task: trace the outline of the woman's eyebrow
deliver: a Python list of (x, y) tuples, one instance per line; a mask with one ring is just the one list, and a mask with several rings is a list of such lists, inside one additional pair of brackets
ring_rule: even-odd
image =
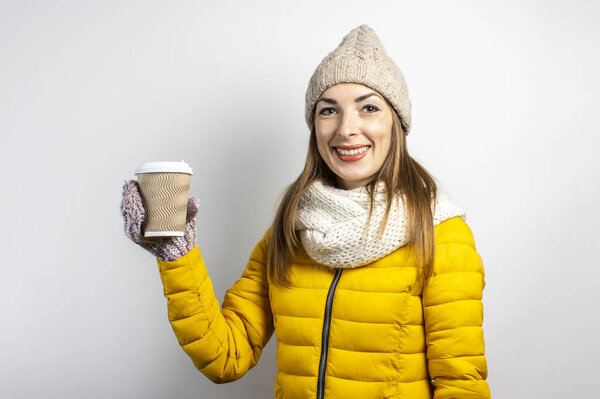
[[(356, 103), (360, 102), (369, 97), (374, 95), (377, 96), (381, 98), (381, 96), (374, 92), (372, 92), (358, 97), (353, 101)], [(337, 104), (337, 101), (333, 99), (329, 98), (321, 97), (317, 102), (323, 101), (332, 104)]]

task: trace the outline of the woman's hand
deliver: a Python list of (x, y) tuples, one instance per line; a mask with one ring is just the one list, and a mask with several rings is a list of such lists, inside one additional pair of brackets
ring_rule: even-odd
[(169, 262), (178, 259), (192, 249), (197, 245), (196, 239), (197, 235), (195, 218), (197, 214), (200, 204), (199, 198), (191, 197), (188, 200), (185, 232), (183, 237), (143, 237), (142, 228), (145, 217), (145, 211), (143, 207), (142, 200), (137, 181), (133, 180), (129, 180), (124, 182), (123, 191), (123, 196), (121, 206), (121, 211), (124, 221), (124, 231), (126, 236), (161, 260)]

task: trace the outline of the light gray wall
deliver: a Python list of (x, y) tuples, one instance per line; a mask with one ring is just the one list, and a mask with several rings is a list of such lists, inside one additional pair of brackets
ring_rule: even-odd
[(597, 303), (600, 182), (597, 154), (598, 140), (600, 6), (592, 1), (435, 1), (317, 1), (287, 2), (281, 0), (252, 2), (212, 1), (1, 1), (0, 12), (0, 109), (2, 282), (0, 316), (0, 397), (10, 398), (166, 398), (271, 398), (275, 371), (275, 341), (271, 339), (257, 367), (236, 383), (215, 386), (199, 373), (179, 346), (169, 324), (155, 258), (125, 238), (119, 209), (122, 183), (142, 161), (185, 160), (194, 168), (191, 193), (203, 201), (198, 217), (199, 243), (219, 300), (240, 275), (251, 250), (269, 224), (279, 194), (302, 169), (308, 136), (303, 117), (306, 84), (318, 62), (354, 27), (364, 23), (373, 27), (407, 78), (414, 111), (408, 150), (445, 184), (453, 199), (464, 208), (486, 268), (484, 327), (490, 384), (494, 398), (592, 398), (594, 377), (598, 374)]

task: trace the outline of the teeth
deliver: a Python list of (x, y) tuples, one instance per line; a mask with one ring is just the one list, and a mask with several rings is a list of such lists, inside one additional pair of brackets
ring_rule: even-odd
[(336, 149), (340, 154), (345, 155), (354, 155), (365, 152), (369, 147), (367, 146), (359, 148), (356, 149), (348, 150), (336, 147)]

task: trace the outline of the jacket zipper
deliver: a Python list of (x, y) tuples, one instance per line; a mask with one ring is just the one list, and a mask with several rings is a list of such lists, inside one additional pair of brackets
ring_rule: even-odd
[(334, 294), (338, 282), (343, 269), (338, 268), (333, 279), (328, 292), (325, 309), (322, 336), (322, 341), (317, 386), (317, 399), (323, 399), (324, 393), (324, 389), (325, 375), (328, 351), (330, 325), (331, 319), (331, 312)]

